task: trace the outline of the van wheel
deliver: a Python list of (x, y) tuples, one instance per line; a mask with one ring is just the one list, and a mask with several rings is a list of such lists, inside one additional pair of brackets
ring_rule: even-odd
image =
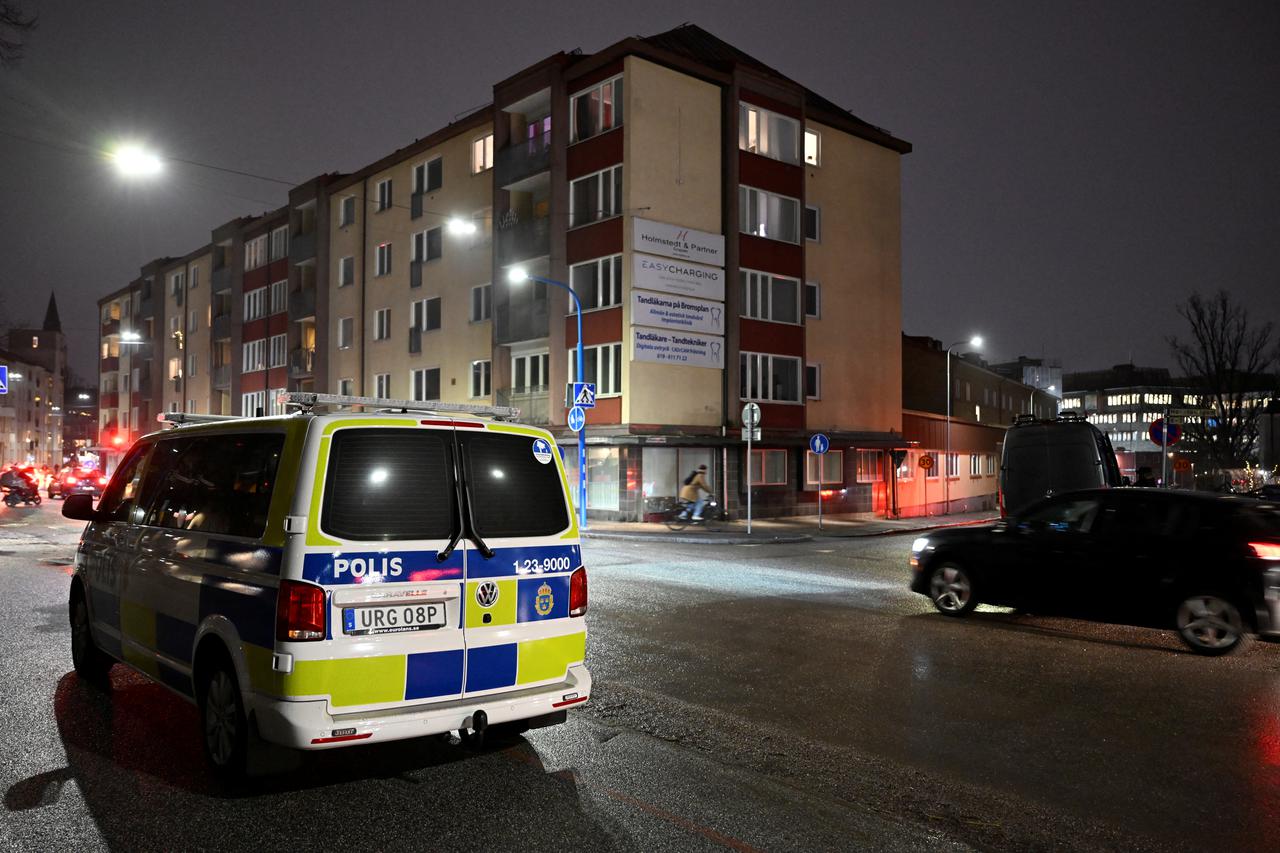
[(978, 601), (974, 593), (973, 581), (967, 570), (955, 563), (944, 563), (933, 570), (930, 579), (930, 596), (937, 610), (945, 615), (956, 617), (968, 615), (976, 606)]
[(70, 620), (72, 639), (72, 655), (73, 667), (78, 676), (86, 682), (101, 689), (110, 688), (110, 670), (114, 662), (95, 645), (92, 636), (89, 615), (83, 593), (77, 584), (71, 603)]
[(248, 748), (248, 724), (240, 691), (231, 664), (224, 659), (215, 660), (202, 679), (198, 693), (203, 747), (208, 763), (216, 775), (225, 781), (232, 782), (242, 779), (246, 771)]
[(1176, 630), (1181, 640), (1195, 653), (1210, 656), (1217, 656), (1229, 653), (1238, 647), (1245, 638), (1246, 628), (1240, 609), (1227, 597), (1210, 593), (1200, 593), (1184, 597), (1177, 609), (1175, 620)]

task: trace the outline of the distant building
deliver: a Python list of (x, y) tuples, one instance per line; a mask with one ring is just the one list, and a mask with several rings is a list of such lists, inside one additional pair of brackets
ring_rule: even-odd
[[(1018, 415), (1033, 414), (1039, 418), (1054, 418), (1058, 409), (1057, 395), (1001, 374), (975, 354), (961, 354), (951, 351), (951, 454), (947, 457), (947, 357), (941, 341), (928, 337), (903, 336), (903, 437), (913, 444), (897, 471), (898, 515), (917, 516), (990, 509), (997, 507), (999, 454), (1005, 431)], [(928, 455), (932, 467), (921, 467), (921, 459)]]
[(1061, 398), (1063, 388), (1063, 374), (1061, 363), (1056, 360), (1020, 356), (1014, 361), (990, 365), (990, 369), (999, 374), (1054, 395)]
[(81, 456), (90, 451), (98, 442), (98, 388), (92, 385), (74, 384), (67, 387), (64, 404), (63, 433), (63, 453), (64, 459)]
[(55, 297), (51, 294), (43, 324), (38, 328), (13, 329), (8, 333), (8, 347), (0, 351), (0, 362), (9, 366), (8, 394), (0, 396), (0, 463), (20, 462), (40, 466), (61, 464), (65, 385), (67, 370), (67, 344), (62, 330)]

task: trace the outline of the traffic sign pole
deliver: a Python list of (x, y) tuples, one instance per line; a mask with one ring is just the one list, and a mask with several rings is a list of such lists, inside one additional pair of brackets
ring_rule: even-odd
[(1161, 449), (1162, 467), (1161, 488), (1167, 488), (1168, 484), (1167, 478), (1168, 460), (1168, 454), (1167, 450), (1168, 442), (1168, 423), (1169, 407), (1165, 405), (1164, 412), (1164, 419), (1161, 430)]
[(759, 404), (753, 402), (749, 402), (744, 405), (741, 414), (741, 421), (746, 428), (747, 450), (746, 466), (747, 480), (747, 531), (749, 535), (752, 530), (752, 478), (751, 473), (753, 440), (757, 428), (761, 421)]

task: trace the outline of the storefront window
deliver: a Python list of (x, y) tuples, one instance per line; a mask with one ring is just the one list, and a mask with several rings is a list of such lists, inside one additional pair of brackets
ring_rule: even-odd
[[(619, 511), (620, 453), (619, 448), (599, 447), (588, 447), (587, 452), (587, 509)], [(573, 504), (577, 505), (578, 494), (577, 447), (570, 445), (560, 447)]]
[(701, 465), (707, 465), (707, 480), (709, 485), (713, 485), (713, 450), (709, 448), (662, 448), (644, 447), (642, 451), (643, 494), (645, 498), (672, 498), (677, 497), (685, 479)]

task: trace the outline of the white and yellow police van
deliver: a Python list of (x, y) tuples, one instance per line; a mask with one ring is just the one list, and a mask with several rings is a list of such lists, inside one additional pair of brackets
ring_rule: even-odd
[(74, 665), (78, 675), (101, 685), (117, 660), (196, 702), (207, 757), (216, 772), (237, 776), (258, 739), (300, 749), (320, 749), (458, 731), (466, 738), (560, 723), (567, 709), (586, 702), (592, 685), (585, 661), (587, 582), (575, 518), (555, 441), (547, 431), (502, 420), (517, 410), (292, 392), (281, 397), (300, 411), (284, 417), (217, 419), (176, 414), (161, 419), (191, 423), (140, 438), (123, 459), (95, 509), (90, 496), (70, 496), (63, 514), (88, 522), (79, 545), (69, 601)]

